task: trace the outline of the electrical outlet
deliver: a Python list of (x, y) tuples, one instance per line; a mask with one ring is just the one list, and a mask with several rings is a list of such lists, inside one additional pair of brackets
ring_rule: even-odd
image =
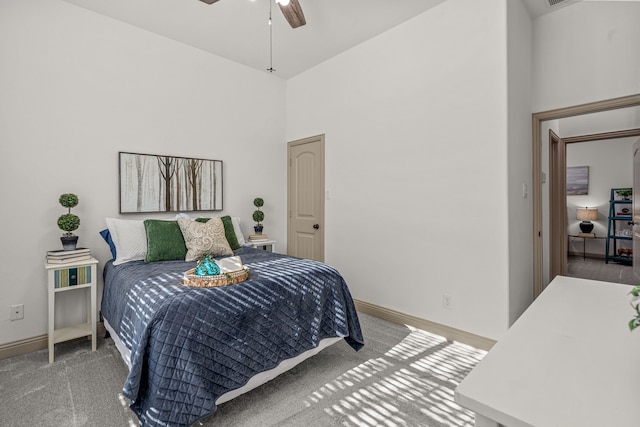
[(23, 304), (19, 304), (17, 305), (12, 305), (11, 307), (10, 316), (10, 320), (19, 320), (24, 318), (24, 306)]
[(451, 295), (445, 294), (443, 294), (442, 297), (442, 304), (444, 308), (448, 309), (452, 309), (452, 306), (453, 304)]

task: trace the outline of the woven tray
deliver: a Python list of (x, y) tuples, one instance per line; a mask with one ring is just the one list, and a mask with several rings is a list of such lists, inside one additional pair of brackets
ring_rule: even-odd
[(200, 276), (195, 274), (195, 268), (185, 271), (183, 281), (184, 285), (192, 287), (221, 287), (239, 283), (248, 279), (249, 275), (249, 270), (245, 268), (244, 269), (218, 275), (210, 276)]

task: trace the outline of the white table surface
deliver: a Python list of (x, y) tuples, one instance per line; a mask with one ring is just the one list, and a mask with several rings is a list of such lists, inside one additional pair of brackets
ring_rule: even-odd
[(476, 425), (502, 425), (510, 427), (627, 427), (640, 427), (640, 330), (630, 332), (627, 325), (634, 313), (629, 303), (631, 286), (590, 280), (558, 276), (552, 282), (461, 383), (455, 391), (455, 402), (479, 414)]

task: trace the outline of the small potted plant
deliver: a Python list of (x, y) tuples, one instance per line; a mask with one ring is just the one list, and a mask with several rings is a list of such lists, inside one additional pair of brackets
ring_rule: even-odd
[(633, 308), (635, 312), (635, 316), (629, 321), (628, 326), (631, 331), (632, 331), (640, 326), (640, 286), (635, 286), (629, 293), (632, 297), (630, 303)]
[(252, 217), (256, 224), (254, 228), (255, 233), (259, 235), (262, 234), (263, 229), (262, 222), (264, 219), (264, 212), (260, 209), (264, 204), (263, 199), (258, 197), (254, 199), (253, 204), (257, 209), (253, 212)]
[(77, 195), (69, 193), (60, 195), (59, 199), (59, 203), (64, 207), (68, 209), (67, 213), (60, 216), (57, 221), (58, 227), (65, 232), (61, 238), (61, 241), (63, 246), (63, 250), (74, 250), (76, 247), (78, 236), (72, 233), (80, 226), (80, 220), (78, 216), (71, 213), (71, 208), (77, 206), (79, 202)]
[(627, 189), (623, 189), (615, 190), (615, 192), (624, 200), (629, 200), (631, 195), (632, 195), (632, 189), (630, 188), (625, 188)]

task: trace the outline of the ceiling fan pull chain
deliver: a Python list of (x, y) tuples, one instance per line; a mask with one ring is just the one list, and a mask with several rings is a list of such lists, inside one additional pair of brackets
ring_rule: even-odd
[(276, 71), (273, 67), (273, 51), (272, 30), (272, 4), (271, 0), (269, 0), (269, 18), (268, 22), (269, 28), (269, 47), (270, 67), (266, 70), (272, 73)]
[[(273, 26), (272, 19), (272, 7), (274, 2), (278, 5), (286, 20), (293, 29), (307, 24), (303, 12), (298, 0), (269, 0), (269, 17), (268, 21), (269, 29), (269, 68), (266, 69), (271, 73), (276, 71), (273, 67), (273, 43), (272, 30)], [(220, 0), (201, 0), (201, 1), (210, 5)]]

